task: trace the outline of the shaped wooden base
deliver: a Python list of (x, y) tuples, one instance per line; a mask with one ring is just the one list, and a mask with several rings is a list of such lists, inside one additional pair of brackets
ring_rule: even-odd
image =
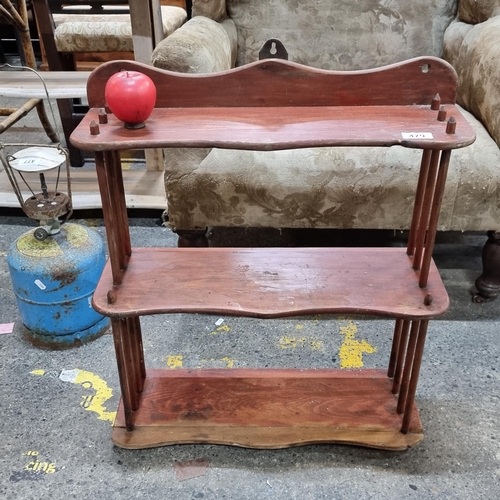
[(402, 416), (396, 413), (397, 398), (391, 393), (392, 383), (383, 370), (277, 370), (238, 369), (231, 370), (148, 370), (139, 410), (134, 413), (135, 429), (130, 432), (126, 431), (122, 402), (119, 408), (112, 435), (113, 442), (119, 447), (135, 449), (185, 443), (206, 443), (241, 446), (250, 448), (271, 449), (318, 443), (343, 443), (390, 450), (403, 450), (420, 442), (424, 438), (417, 408), (413, 408), (410, 430), (407, 434), (401, 433)]

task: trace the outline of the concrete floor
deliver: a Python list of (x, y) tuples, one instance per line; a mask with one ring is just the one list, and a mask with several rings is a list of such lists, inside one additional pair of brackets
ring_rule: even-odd
[[(380, 498), (492, 499), (500, 497), (500, 385), (499, 301), (478, 305), (471, 302), (470, 293), (475, 277), (481, 273), (480, 252), (485, 237), (468, 233), (440, 235), (434, 256), (453, 302), (450, 310), (443, 318), (431, 322), (417, 395), (425, 436), (423, 443), (405, 452), (389, 452), (338, 445), (321, 445), (262, 451), (225, 446), (184, 445), (134, 451), (117, 448), (110, 442), (111, 422), (120, 394), (111, 335), (106, 335), (83, 347), (59, 352), (38, 349), (24, 340), (6, 263), (6, 253), (11, 243), (32, 225), (25, 217), (0, 216), (0, 324), (15, 323), (13, 334), (0, 334), (1, 386), (1, 410), (0, 498), (11, 499), (262, 499), (357, 499)], [(329, 317), (270, 320), (225, 317), (217, 326), (218, 316), (176, 314), (142, 318), (146, 356), (148, 367), (341, 367), (343, 362), (338, 352), (348, 336), (375, 349), (361, 349), (359, 355), (365, 368), (387, 365), (393, 321), (369, 318)], [(212, 244), (260, 245), (264, 244), (297, 245), (348, 239), (349, 244), (403, 245), (405, 235), (386, 232), (320, 232), (314, 241), (311, 233), (246, 230), (242, 231), (215, 229), (211, 237)], [(175, 236), (153, 219), (131, 219), (132, 242), (144, 246), (175, 246)], [(177, 473), (185, 461), (204, 459), (199, 471), (204, 475), (181, 481)], [(82, 219), (74, 222), (93, 226), (105, 237), (100, 220)]]

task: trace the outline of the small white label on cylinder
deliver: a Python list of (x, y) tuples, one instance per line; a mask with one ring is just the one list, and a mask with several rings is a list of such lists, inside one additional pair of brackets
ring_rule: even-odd
[(75, 369), (71, 370), (62, 370), (59, 376), (59, 378), (61, 381), (74, 383), (79, 373), (79, 369)]
[(44, 285), (44, 283), (38, 279), (36, 280), (34, 281), (36, 282), (34, 282), (36, 286), (42, 290), (44, 290), (46, 289), (46, 285)]

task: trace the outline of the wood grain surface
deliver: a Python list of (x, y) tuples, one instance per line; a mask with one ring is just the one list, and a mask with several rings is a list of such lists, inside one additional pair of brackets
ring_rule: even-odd
[[(326, 146), (383, 146), (402, 145), (408, 147), (435, 149), (449, 149), (463, 147), (473, 142), (475, 134), (455, 106), (456, 74), (449, 64), (439, 58), (425, 57), (370, 70), (349, 72), (325, 71), (282, 60), (263, 60), (221, 73), (196, 75), (176, 73), (129, 61), (115, 61), (101, 65), (89, 77), (87, 88), (89, 103), (93, 110), (72, 135), (72, 143), (83, 150), (96, 151), (132, 148), (185, 147), (212, 147), (263, 150)], [(139, 70), (152, 78), (157, 88), (156, 108), (142, 130), (127, 130), (112, 114), (108, 116), (109, 123), (100, 125), (98, 134), (90, 135), (91, 121), (98, 123), (98, 111), (105, 106), (104, 91), (108, 78), (120, 70)], [(446, 133), (446, 121), (442, 119), (445, 114), (448, 119), (453, 115), (458, 122), (455, 134)], [(431, 134), (426, 138), (415, 137), (409, 140), (402, 136), (402, 132)]]
[(178, 443), (218, 443), (260, 448), (278, 448), (322, 442), (341, 442), (366, 445), (386, 449), (403, 449), (422, 440), (422, 426), (415, 406), (412, 413), (410, 431), (407, 435), (400, 433), (402, 416), (396, 413), (397, 398), (391, 393), (391, 382), (381, 370), (288, 370), (284, 369), (184, 370), (157, 370), (148, 370), (140, 407), (134, 416), (135, 428), (132, 433), (124, 431), (124, 419), (122, 406), (117, 415), (113, 437), (115, 443), (123, 447), (137, 448)]
[(330, 71), (318, 69), (288, 61), (273, 59), (258, 61), (223, 72), (208, 74), (187, 74), (172, 72), (132, 61), (113, 61), (99, 66), (90, 76), (87, 86), (88, 99), (91, 107), (101, 107), (105, 106), (104, 91), (107, 80), (115, 73), (124, 70), (133, 70), (145, 73), (153, 80), (157, 88), (157, 107), (242, 107), (320, 106), (429, 105), (437, 92), (440, 96), (442, 104), (454, 104), (457, 84), (457, 76), (452, 66), (442, 59), (431, 57), (420, 57), (379, 68), (356, 71)]
[[(365, 313), (395, 317), (424, 319), (445, 313), (449, 305), (449, 300), (434, 263), (431, 269), (428, 287), (418, 287), (418, 274), (411, 268), (411, 259), (404, 248), (259, 248), (248, 249), (220, 248), (198, 249), (194, 248), (134, 248), (121, 285), (114, 288), (109, 263), (105, 269), (94, 296), (94, 307), (103, 314), (117, 317), (178, 312), (229, 314), (246, 316), (273, 317), (303, 314), (332, 313)], [(116, 301), (108, 305), (108, 292), (112, 288)], [(430, 293), (433, 298), (431, 305), (424, 305), (424, 299)]]
[[(98, 109), (92, 109), (71, 136), (72, 143), (83, 150), (96, 151), (167, 147), (211, 147), (258, 150), (274, 150), (310, 147), (343, 146), (389, 146), (400, 145), (405, 147), (431, 149), (451, 149), (463, 147), (473, 142), (475, 134), (454, 104), (446, 106), (448, 116), (454, 116), (457, 121), (456, 134), (446, 134), (446, 122), (437, 121), (437, 112), (425, 106), (361, 106), (355, 107), (339, 106), (283, 107), (278, 109), (269, 107), (207, 108), (159, 108), (154, 110), (145, 127), (137, 130), (128, 130), (113, 114), (108, 115), (108, 123), (99, 125), (99, 135), (90, 135), (91, 122), (99, 122)], [(413, 139), (406, 139), (403, 133), (417, 133)], [(422, 133), (432, 134), (425, 138)]]

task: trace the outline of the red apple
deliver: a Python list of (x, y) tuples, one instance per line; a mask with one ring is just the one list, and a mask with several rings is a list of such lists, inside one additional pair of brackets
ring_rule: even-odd
[(127, 128), (140, 128), (144, 126), (144, 122), (151, 114), (156, 102), (156, 87), (152, 80), (146, 75), (140, 72), (134, 71), (121, 71), (110, 77), (105, 86), (105, 99), (108, 106), (118, 119), (124, 121)]

